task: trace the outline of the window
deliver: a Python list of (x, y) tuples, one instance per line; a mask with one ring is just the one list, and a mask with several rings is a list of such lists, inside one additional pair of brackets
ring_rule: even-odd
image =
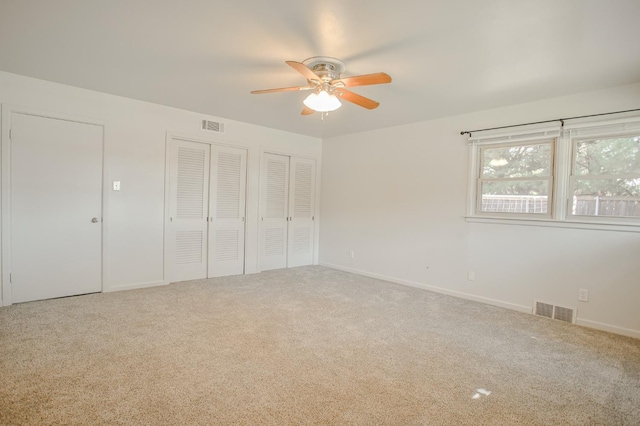
[(570, 213), (574, 216), (640, 217), (640, 134), (579, 140), (574, 141), (573, 168), (571, 179), (572, 209)]
[(552, 190), (552, 163), (553, 141), (546, 141), (533, 144), (523, 144), (504, 146), (490, 146), (482, 147), (480, 156), (481, 164), (478, 184), (479, 204), (477, 209), (481, 212), (529, 214), (548, 215)]
[(591, 228), (618, 226), (619, 230), (640, 231), (640, 116), (598, 122), (578, 120), (551, 127), (522, 126), (507, 133), (492, 131), (476, 132), (470, 136), (470, 177), (467, 218), (473, 221), (500, 221), (506, 219), (529, 221), (533, 224), (551, 223), (547, 226), (575, 226)]

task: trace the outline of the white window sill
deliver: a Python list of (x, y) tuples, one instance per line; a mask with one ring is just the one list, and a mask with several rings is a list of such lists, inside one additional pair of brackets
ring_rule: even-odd
[(608, 222), (597, 221), (599, 222), (571, 220), (563, 221), (544, 218), (515, 218), (480, 216), (465, 216), (466, 222), (475, 223), (484, 223), (529, 226), (535, 226), (580, 229), (597, 230), (623, 232), (636, 232), (640, 233), (640, 223), (636, 224)]

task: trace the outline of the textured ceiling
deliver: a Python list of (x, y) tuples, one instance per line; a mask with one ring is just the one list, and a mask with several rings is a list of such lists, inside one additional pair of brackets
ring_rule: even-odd
[[(640, 81), (640, 55), (638, 25), (640, 18), (640, 0), (492, 0), (350, 1), (250, 0), (239, 1), (191, 0), (106, 0), (0, 0), (0, 70), (308, 135), (328, 137), (603, 88)], [(304, 78), (287, 66), (285, 60), (301, 61), (311, 56), (335, 56), (347, 63), (346, 76), (385, 71), (394, 78), (390, 85), (358, 87), (353, 91), (381, 102), (379, 109), (369, 111), (348, 103), (322, 121), (319, 114), (300, 116), (305, 91), (251, 96), (250, 90), (305, 84)]]

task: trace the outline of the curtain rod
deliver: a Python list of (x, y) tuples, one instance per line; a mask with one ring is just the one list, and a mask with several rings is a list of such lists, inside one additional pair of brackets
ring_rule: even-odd
[(635, 109), (620, 111), (604, 113), (588, 115), (578, 116), (549, 120), (534, 122), (496, 127), (491, 128), (479, 129), (467, 131), (461, 131), (460, 134), (462, 135), (466, 134), (470, 135), (475, 132), (494, 130), (509, 128), (518, 127), (529, 125), (548, 123), (560, 121), (564, 127), (564, 121), (574, 119), (586, 118), (593, 117), (623, 113), (640, 111), (640, 108), (637, 109)]

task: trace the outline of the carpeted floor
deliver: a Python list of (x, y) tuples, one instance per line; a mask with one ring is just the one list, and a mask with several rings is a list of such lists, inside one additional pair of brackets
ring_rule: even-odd
[(33, 424), (142, 425), (279, 424), (566, 425), (640, 425), (640, 340), (624, 337), (320, 267), (306, 267), (251, 275), (180, 283), (162, 287), (27, 303), (0, 308), (0, 425)]

